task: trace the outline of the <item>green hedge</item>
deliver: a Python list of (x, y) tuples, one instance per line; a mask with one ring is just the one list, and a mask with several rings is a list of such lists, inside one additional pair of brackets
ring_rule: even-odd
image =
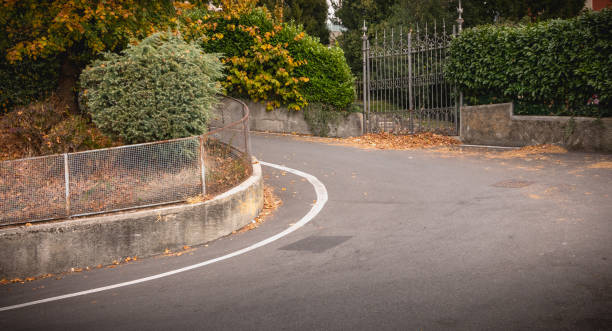
[(295, 69), (300, 76), (308, 77), (310, 81), (303, 85), (302, 91), (308, 102), (313, 103), (321, 103), (331, 105), (339, 109), (344, 109), (350, 105), (355, 99), (354, 79), (344, 56), (342, 49), (338, 47), (328, 47), (320, 43), (318, 39), (308, 35), (296, 41), (294, 38), (302, 32), (302, 28), (292, 25), (286, 25), (284, 29), (279, 33), (279, 41), (288, 43), (288, 49), (293, 57), (297, 60), (303, 60), (307, 63)]
[(612, 116), (612, 10), (603, 10), (599, 12), (587, 12), (576, 18), (567, 20), (553, 20), (522, 26), (499, 26), (487, 25), (465, 30), (451, 43), (449, 60), (445, 71), (446, 77), (459, 85), (469, 104), (506, 101), (516, 102), (518, 114), (559, 115), (605, 117)]

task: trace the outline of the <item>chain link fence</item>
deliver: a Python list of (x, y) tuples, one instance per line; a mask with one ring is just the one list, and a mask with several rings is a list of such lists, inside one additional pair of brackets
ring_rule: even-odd
[(0, 226), (96, 214), (181, 202), (192, 198), (201, 199), (209, 198), (239, 184), (251, 174), (250, 144), (248, 128), (248, 107), (239, 100), (225, 97), (213, 112), (208, 133), (200, 136), (81, 152), (14, 160), (0, 162)]
[(215, 108), (209, 123), (209, 132), (203, 137), (204, 155), (204, 163), (206, 171), (206, 194), (215, 195), (223, 192), (230, 188), (235, 186), (243, 180), (251, 175), (252, 171), (251, 156), (251, 145), (249, 131), (249, 111), (247, 105), (241, 101), (233, 98), (226, 97), (219, 106)]

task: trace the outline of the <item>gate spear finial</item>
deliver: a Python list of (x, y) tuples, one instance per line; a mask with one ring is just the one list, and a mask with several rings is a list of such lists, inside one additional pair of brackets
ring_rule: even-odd
[(366, 26), (366, 22), (364, 19), (363, 24), (362, 30), (363, 32), (363, 37), (366, 37), (367, 28)]
[(458, 6), (457, 11), (459, 15), (458, 19), (457, 20), (459, 33), (460, 32), (462, 31), (462, 24), (464, 23), (464, 19), (462, 17), (463, 9), (461, 5), (461, 0), (459, 0), (459, 2)]
[(446, 31), (445, 18), (443, 18), (443, 35), (446, 36)]

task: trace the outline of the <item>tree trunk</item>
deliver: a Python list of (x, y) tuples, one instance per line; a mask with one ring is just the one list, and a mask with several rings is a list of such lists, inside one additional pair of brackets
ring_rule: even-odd
[(76, 95), (75, 88), (76, 87), (79, 69), (76, 63), (72, 61), (67, 57), (65, 57), (62, 62), (56, 94), (59, 99), (62, 106), (66, 107), (68, 111), (74, 114), (79, 112)]

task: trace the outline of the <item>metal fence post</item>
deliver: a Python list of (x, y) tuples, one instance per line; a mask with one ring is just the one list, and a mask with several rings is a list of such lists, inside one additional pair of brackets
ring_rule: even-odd
[(363, 41), (362, 45), (363, 59), (363, 82), (362, 80), (363, 88), (363, 94), (362, 98), (363, 104), (363, 119), (362, 134), (364, 134), (368, 131), (366, 127), (369, 120), (368, 115), (368, 106), (367, 102), (369, 90), (368, 92), (368, 81), (367, 77), (368, 73), (367, 63), (368, 59), (367, 44), (367, 29), (366, 24), (364, 19), (363, 29), (362, 27), (363, 33), (362, 39)]
[(70, 190), (69, 185), (70, 187), (69, 174), (69, 170), (68, 153), (63, 153), (64, 159), (64, 172), (65, 186), (66, 212), (66, 216), (69, 217), (71, 216), (70, 207)]
[[(245, 137), (245, 153), (247, 156), (249, 162), (251, 161), (250, 156), (251, 158), (251, 145), (249, 131), (249, 118), (247, 118), (243, 123), (243, 133)], [(244, 113), (246, 116), (244, 109), (247, 106), (243, 106), (243, 115)]]
[(204, 156), (205, 151), (204, 142), (204, 135), (200, 135), (199, 140), (199, 164), (200, 168), (202, 192), (202, 196), (206, 195), (206, 188), (205, 173), (206, 169), (204, 161), (205, 157)]

